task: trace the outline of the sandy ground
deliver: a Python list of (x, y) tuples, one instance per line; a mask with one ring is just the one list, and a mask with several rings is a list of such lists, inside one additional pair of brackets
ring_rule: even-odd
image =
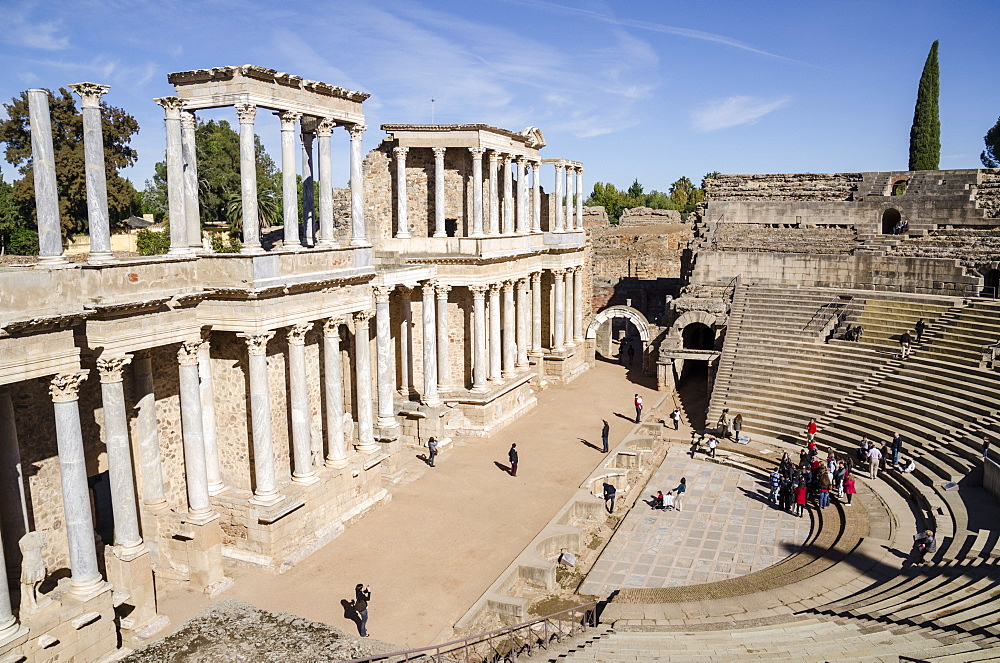
[[(439, 456), (436, 468), (421, 469), (423, 476), (411, 482), (391, 487), (391, 503), (365, 516), (333, 541), (281, 576), (244, 568), (233, 569), (234, 586), (219, 597), (240, 599), (270, 610), (279, 610), (355, 632), (354, 623), (346, 618), (340, 601), (353, 598), (353, 587), (360, 582), (371, 585), (368, 631), (373, 638), (411, 648), (434, 644), (443, 630), (457, 621), (573, 494), (601, 460), (600, 433), (603, 417), (610, 422), (612, 448), (633, 426), (632, 394), (641, 393), (648, 409), (660, 399), (654, 389), (628, 381), (624, 367), (602, 361), (568, 385), (552, 387), (539, 394), (537, 407), (490, 439), (463, 443)], [(158, 611), (169, 616), (174, 629), (212, 602), (202, 594), (177, 590), (161, 598)], [(521, 457), (517, 478), (505, 472), (508, 448), (515, 441)], [(415, 466), (417, 451), (407, 450)]]

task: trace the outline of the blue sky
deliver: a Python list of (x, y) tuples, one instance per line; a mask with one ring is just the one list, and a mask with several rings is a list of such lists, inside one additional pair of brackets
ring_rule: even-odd
[[(141, 188), (163, 153), (162, 110), (151, 99), (171, 94), (166, 73), (204, 67), (253, 63), (373, 94), (364, 105), (367, 119), (366, 150), (381, 141), (381, 123), (430, 122), (432, 97), (436, 123), (484, 122), (515, 130), (531, 125), (541, 127), (549, 144), (542, 155), (584, 161), (587, 190), (598, 180), (626, 186), (637, 177), (646, 187), (664, 190), (681, 174), (698, 181), (706, 172), (826, 172), (906, 169), (909, 130), (919, 75), (931, 42), (940, 39), (942, 168), (978, 168), (984, 135), (1000, 116), (1000, 72), (997, 56), (1000, 2), (722, 1), (717, 2), (525, 0), (446, 0), (269, 2), (258, 0), (83, 0), (58, 2), (2, 0), (4, 20), (0, 28), (0, 99), (7, 100), (28, 87), (57, 87), (88, 80), (113, 86), (105, 100), (134, 114), (142, 129), (133, 142), (141, 160), (127, 175)], [(278, 156), (278, 119), (258, 116), (258, 131), (272, 156)], [(348, 139), (344, 131), (335, 146), (336, 183), (346, 183)], [(202, 114), (236, 121), (231, 109)]]

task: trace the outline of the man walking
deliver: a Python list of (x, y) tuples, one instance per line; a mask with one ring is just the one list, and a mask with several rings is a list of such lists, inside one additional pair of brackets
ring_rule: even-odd
[(516, 477), (518, 465), (518, 453), (516, 449), (516, 443), (513, 443), (510, 448), (508, 453), (508, 457), (510, 464), (510, 474), (512, 477)]
[(818, 425), (815, 418), (811, 418), (808, 423), (806, 432), (807, 434), (807, 442), (813, 442), (818, 431)]
[(909, 356), (911, 349), (912, 338), (908, 331), (904, 331), (900, 337), (899, 342), (901, 349), (901, 353), (900, 355), (901, 359), (905, 359)]
[(634, 402), (636, 413), (636, 418), (635, 422), (636, 424), (640, 423), (641, 414), (643, 406), (643, 401), (640, 395), (636, 393), (634, 398)]
[(370, 600), (371, 595), (369, 587), (360, 583), (356, 585), (356, 596), (354, 604), (354, 608), (360, 619), (359, 626), (359, 632), (361, 637), (369, 637), (366, 628), (368, 617), (368, 603)]
[(681, 418), (681, 414), (679, 409), (675, 408), (671, 413), (670, 417), (673, 422), (674, 427), (675, 431), (679, 429), (679, 425)]
[(428, 463), (430, 467), (435, 467), (435, 459), (438, 453), (438, 445), (435, 437), (430, 437), (428, 441)]
[(986, 435), (983, 439), (983, 448), (982, 452), (984, 461), (988, 459), (989, 452), (991, 445), (991, 438)]
[(901, 435), (899, 432), (895, 432), (891, 442), (892, 460), (892, 464), (895, 469), (899, 464), (899, 458), (903, 445), (903, 440)]
[(869, 449), (867, 456), (869, 464), (870, 479), (875, 480), (877, 478), (880, 462), (882, 458), (882, 454), (878, 447), (873, 444)]
[(604, 482), (603, 487), (604, 497), (608, 514), (613, 513), (616, 494), (616, 489), (614, 485)]
[(922, 337), (926, 330), (927, 326), (923, 318), (920, 318), (915, 325), (916, 341), (917, 345), (922, 343)]
[(602, 437), (603, 449), (603, 453), (609, 453), (609, 438), (610, 428), (608, 420), (603, 420)]

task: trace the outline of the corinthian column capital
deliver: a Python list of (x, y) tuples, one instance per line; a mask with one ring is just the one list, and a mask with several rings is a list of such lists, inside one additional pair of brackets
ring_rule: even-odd
[(160, 97), (153, 100), (164, 109), (168, 119), (179, 119), (180, 112), (182, 108), (182, 103), (180, 99), (174, 96), (175, 97)]
[(79, 388), (81, 384), (88, 376), (88, 371), (82, 371), (74, 373), (65, 373), (56, 375), (49, 381), (49, 391), (51, 399), (55, 402), (67, 402), (77, 400), (79, 395)]
[(447, 299), (448, 293), (452, 290), (452, 286), (447, 284), (442, 283), (438, 283), (436, 287), (437, 297), (440, 299)]
[(286, 333), (287, 340), (289, 344), (300, 345), (304, 345), (307, 333), (312, 329), (313, 325), (312, 323), (302, 323), (289, 327)]
[(108, 92), (111, 86), (87, 82), (81, 82), (83, 83), (71, 84), (67, 86), (81, 97), (81, 107), (94, 107), (99, 106), (101, 97)]
[(386, 303), (389, 301), (389, 297), (394, 287), (383, 285), (378, 285), (372, 287), (375, 300), (376, 303)]
[(367, 128), (367, 126), (362, 124), (357, 124), (346, 127), (349, 133), (352, 140), (361, 140), (364, 132)]
[(251, 124), (254, 122), (257, 110), (257, 105), (248, 103), (246, 104), (238, 104), (234, 106), (237, 113), (240, 124), (246, 123)]
[(336, 121), (332, 118), (320, 118), (316, 126), (316, 132), (319, 137), (329, 137), (336, 125)]
[(408, 147), (393, 147), (393, 154), (397, 160), (405, 160), (409, 149)]
[(340, 330), (340, 325), (344, 324), (346, 320), (344, 316), (340, 316), (326, 319), (323, 324), (323, 336), (328, 337), (339, 336)]
[(471, 147), (473, 148), (468, 148), (471, 154), (473, 159), (481, 159), (487, 148), (477, 147)]
[(438, 285), (437, 281), (433, 280), (428, 280), (422, 283), (422, 291), (425, 296), (433, 296)]
[(267, 332), (252, 334), (242, 334), (240, 335), (244, 340), (247, 346), (249, 355), (265, 355), (267, 343), (274, 335), (275, 331), (267, 331)]
[(182, 110), (180, 114), (181, 126), (185, 129), (192, 129), (196, 128), (196, 116), (194, 112), (189, 110)]
[(198, 362), (198, 354), (204, 342), (202, 339), (183, 341), (178, 349), (177, 356), (179, 365), (196, 365)]
[(274, 113), (280, 119), (282, 131), (290, 131), (294, 130), (294, 124), (302, 117), (302, 113), (294, 111), (282, 111)]
[(353, 313), (353, 317), (356, 324), (367, 325), (371, 319), (374, 315), (374, 311), (370, 310), (361, 310)]
[(123, 356), (103, 358), (97, 359), (97, 369), (102, 383), (122, 382), (122, 374), (124, 367), (131, 362), (131, 356), (125, 355)]

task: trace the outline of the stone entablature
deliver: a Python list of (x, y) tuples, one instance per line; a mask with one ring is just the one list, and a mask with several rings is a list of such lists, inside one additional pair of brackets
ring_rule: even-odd
[(524, 156), (538, 160), (540, 149), (547, 145), (539, 128), (529, 127), (519, 133), (485, 124), (420, 125), (410, 124), (384, 124), (380, 127), (401, 147), (426, 148), (442, 147), (449, 148), (483, 148), (517, 156)]

